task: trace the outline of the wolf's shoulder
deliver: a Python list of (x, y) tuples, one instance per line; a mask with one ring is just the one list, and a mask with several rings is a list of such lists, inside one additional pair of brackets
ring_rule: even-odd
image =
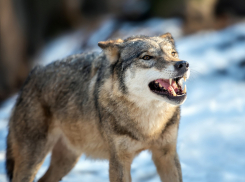
[(59, 61), (68, 63), (79, 62), (84, 62), (84, 61), (88, 62), (92, 62), (96, 60), (100, 55), (100, 52), (94, 51), (89, 51), (91, 52), (86, 52), (78, 54), (71, 55)]
[(38, 66), (38, 68), (34, 68), (35, 71), (36, 69), (39, 71), (36, 71), (39, 75), (43, 73), (48, 74), (54, 74), (56, 73), (63, 74), (61, 73), (66, 74), (82, 71), (87, 71), (96, 68), (94, 67), (99, 67), (100, 65), (104, 60), (105, 59), (103, 55), (100, 54), (100, 52), (94, 52), (96, 51), (91, 52), (86, 52), (84, 53), (71, 55), (62, 59), (61, 59), (54, 61), (47, 65), (43, 66)]
[(80, 68), (87, 65), (88, 64), (94, 64), (92, 63), (98, 61), (98, 58), (100, 57), (100, 53), (98, 52), (92, 51), (90, 52), (86, 52), (78, 54), (71, 55), (66, 57), (62, 59), (57, 60), (53, 62), (46, 66), (44, 67), (51, 68), (55, 67), (56, 69), (60, 67), (69, 66), (75, 66), (76, 68)]

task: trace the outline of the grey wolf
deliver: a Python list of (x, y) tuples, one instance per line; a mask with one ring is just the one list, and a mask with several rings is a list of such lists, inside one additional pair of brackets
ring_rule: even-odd
[(130, 169), (132, 161), (137, 154), (144, 150), (152, 151), (152, 158), (162, 181), (167, 182), (182, 182), (181, 168), (176, 149), (177, 135), (180, 116), (180, 105), (185, 101), (187, 94), (182, 82), (188, 78), (190, 71), (188, 62), (180, 60), (174, 45), (174, 40), (170, 32), (159, 36), (152, 37), (144, 36), (135, 36), (122, 40), (111, 40), (97, 43), (102, 49), (101, 53), (94, 52), (75, 55), (52, 63), (44, 67), (37, 67), (30, 73), (21, 90), (9, 122), (9, 131), (7, 139), (6, 167), (9, 180), (13, 182), (32, 182), (46, 155), (51, 151), (52, 153), (51, 162), (48, 170), (38, 182), (57, 182), (73, 168), (80, 156), (84, 154), (93, 159), (109, 159), (109, 178), (111, 182), (131, 182)]

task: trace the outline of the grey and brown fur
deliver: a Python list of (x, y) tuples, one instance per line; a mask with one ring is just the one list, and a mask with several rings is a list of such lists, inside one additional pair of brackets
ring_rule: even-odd
[[(158, 37), (137, 36), (122, 40), (99, 42), (102, 52), (98, 53), (93, 52), (85, 54), (75, 55), (59, 61), (54, 62), (44, 67), (36, 67), (29, 75), (19, 95), (9, 123), (9, 133), (7, 139), (6, 170), (10, 182), (32, 182), (46, 155), (51, 151), (52, 155), (49, 169), (39, 182), (59, 182), (74, 166), (82, 153), (93, 159), (109, 159), (109, 177), (111, 182), (131, 182), (130, 169), (132, 161), (137, 154), (144, 150), (152, 151), (152, 158), (162, 181), (167, 182), (182, 182), (181, 168), (176, 150), (177, 135), (180, 117), (180, 103), (168, 102), (167, 98), (161, 98), (146, 90), (150, 77), (155, 74), (167, 75), (164, 71), (179, 60), (178, 55), (172, 56), (171, 52), (176, 52), (172, 35), (168, 33)], [(142, 54), (149, 54), (154, 55), (154, 59), (145, 61), (141, 59)], [(167, 70), (168, 75), (178, 74), (177, 72)]]

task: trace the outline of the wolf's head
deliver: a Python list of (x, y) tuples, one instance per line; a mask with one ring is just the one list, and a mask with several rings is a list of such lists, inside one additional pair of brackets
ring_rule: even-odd
[(181, 105), (185, 100), (187, 95), (186, 90), (186, 86), (183, 88), (182, 82), (189, 77), (190, 71), (188, 62), (179, 59), (178, 54), (175, 48), (174, 41), (170, 33), (167, 33), (157, 37), (136, 36), (123, 40), (119, 39), (114, 41), (99, 42), (98, 44), (103, 50), (108, 60), (110, 61), (113, 74), (116, 74), (119, 81), (119, 90), (124, 94), (128, 94), (132, 98), (143, 99), (147, 101), (157, 100), (166, 102), (175, 105)]

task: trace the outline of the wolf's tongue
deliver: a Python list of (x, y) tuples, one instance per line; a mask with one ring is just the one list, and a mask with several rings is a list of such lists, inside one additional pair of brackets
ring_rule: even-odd
[(168, 79), (157, 79), (159, 80), (155, 80), (162, 85), (165, 89), (171, 91), (173, 89), (176, 91), (178, 91), (178, 88), (175, 81), (172, 81), (172, 83), (170, 86), (169, 81)]

